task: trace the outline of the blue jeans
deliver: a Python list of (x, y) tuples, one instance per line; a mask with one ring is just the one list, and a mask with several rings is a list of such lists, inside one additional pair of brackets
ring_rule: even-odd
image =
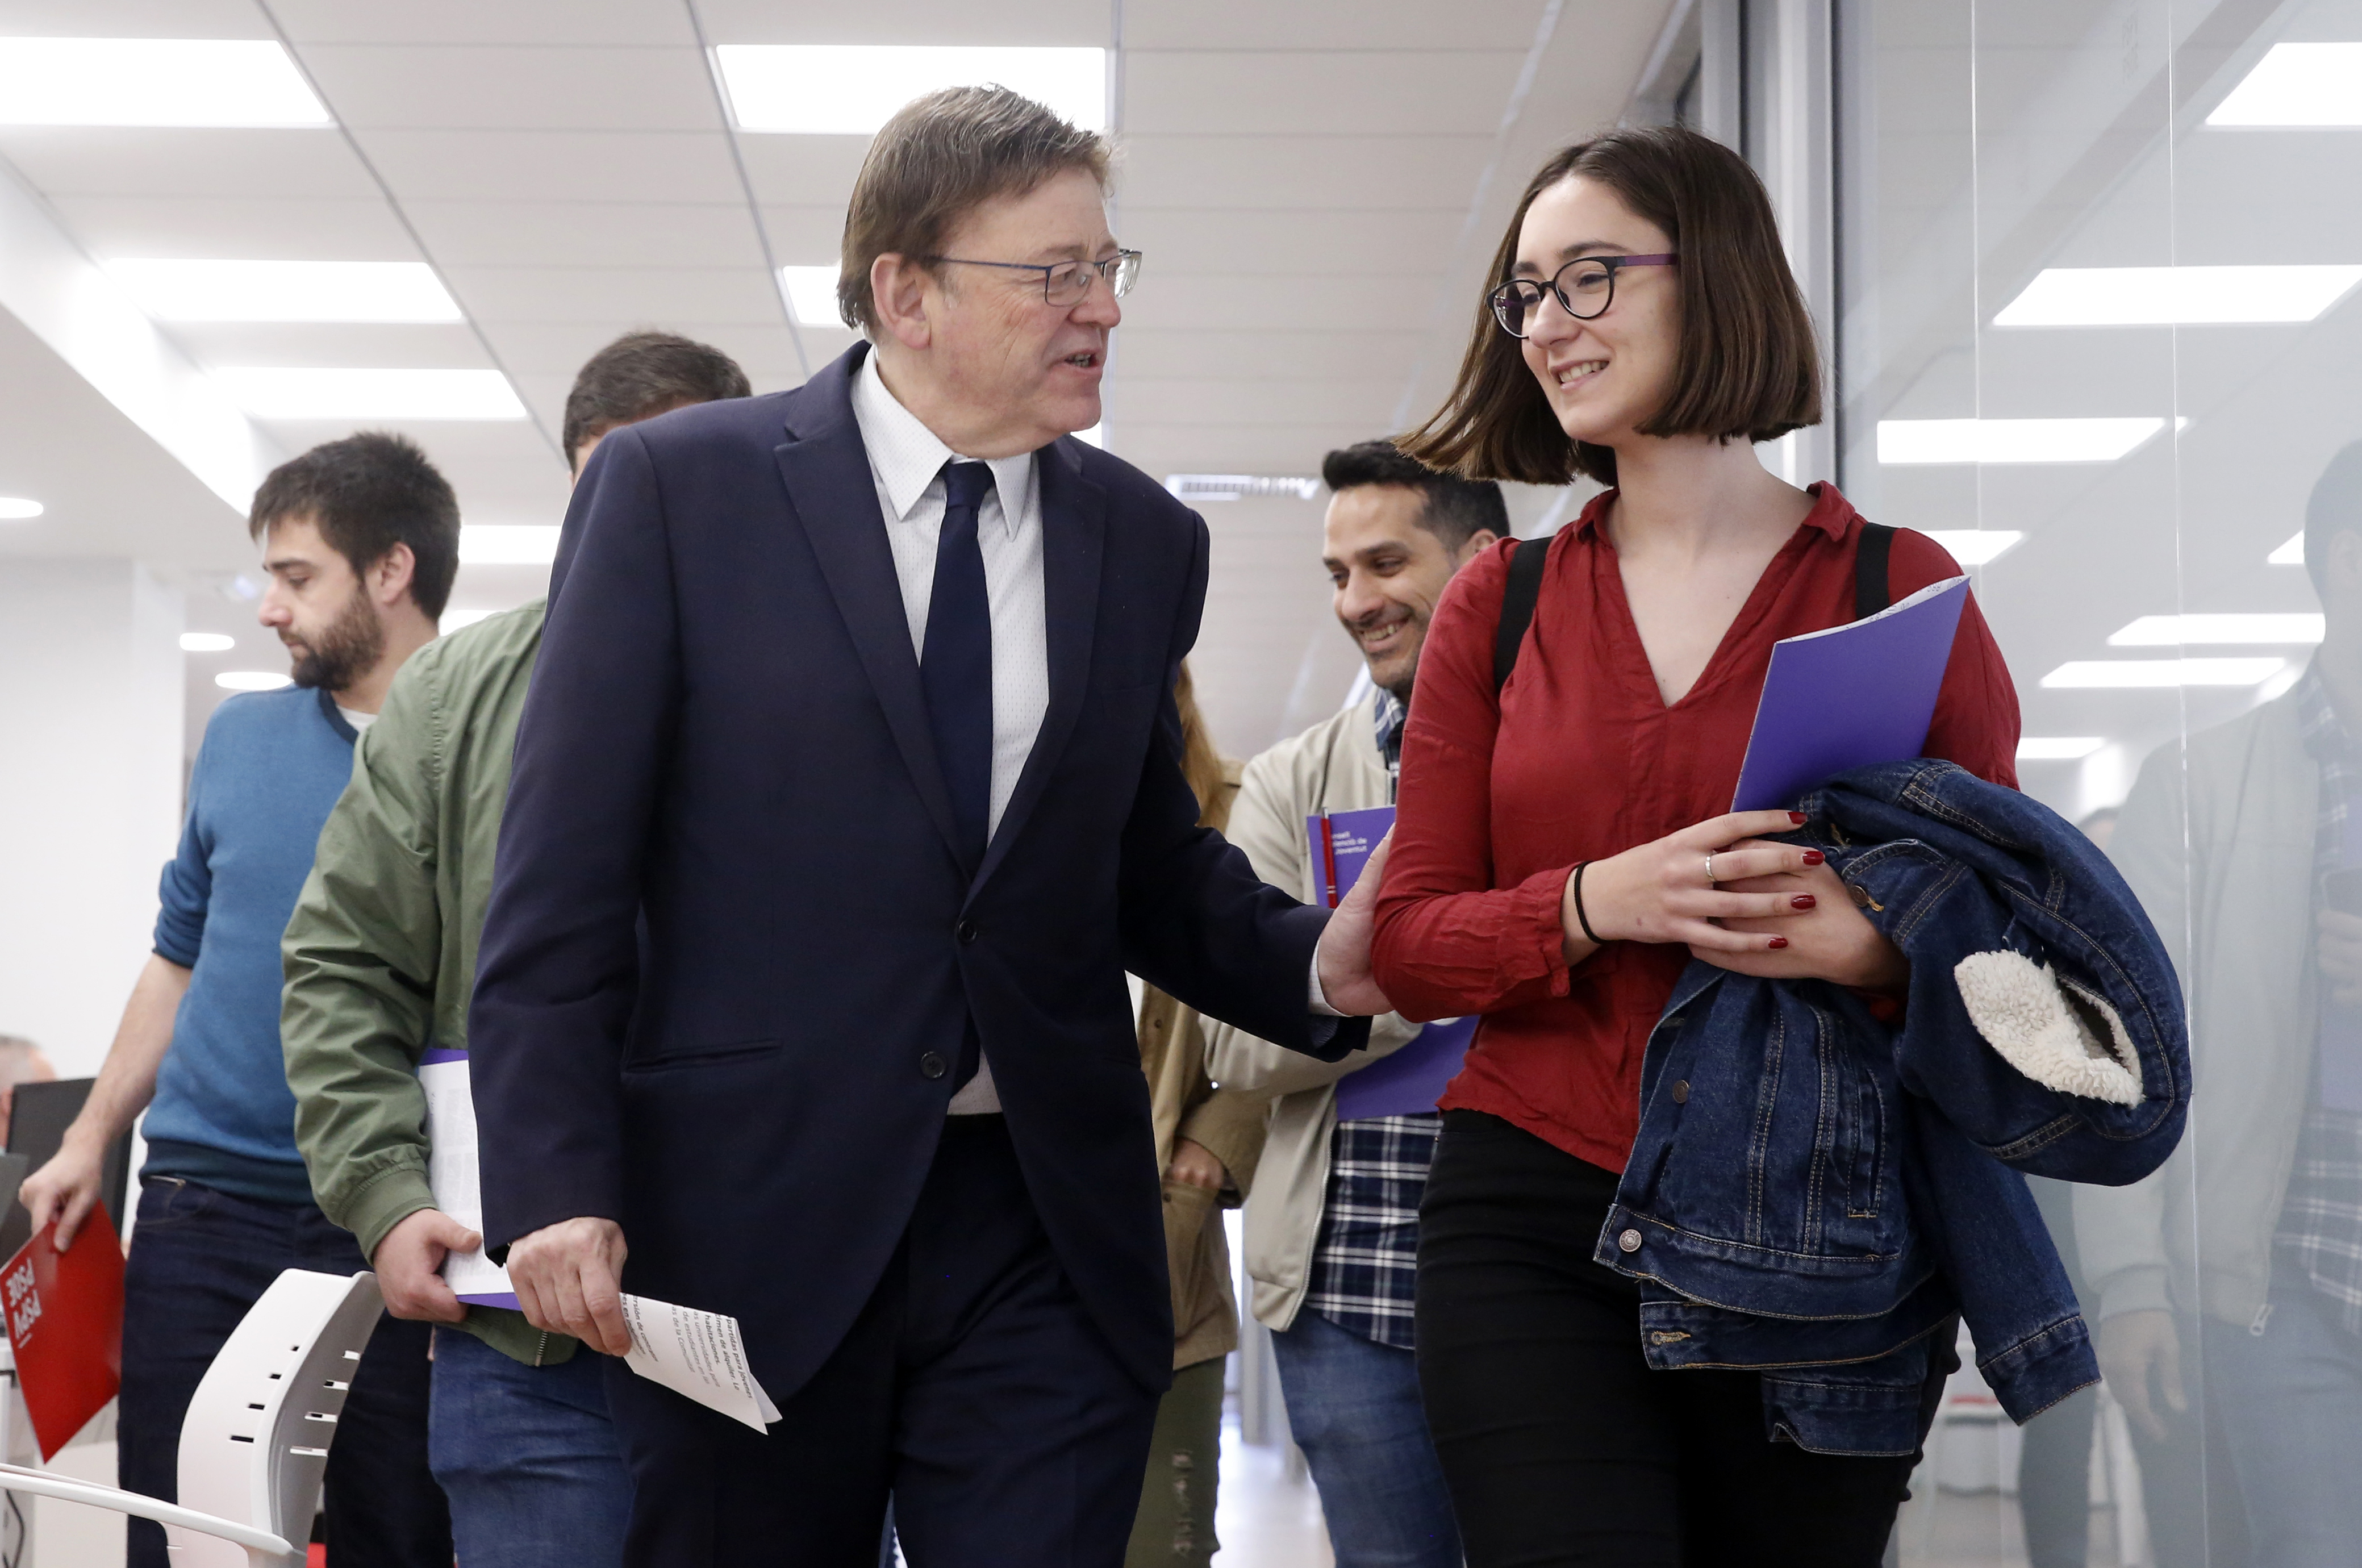
[(1367, 1340), (1306, 1309), (1289, 1330), (1272, 1335), (1291, 1429), (1320, 1497), (1338, 1568), (1460, 1568), (1462, 1549), (1448, 1492), (1428, 1430), (1413, 1352)]
[[(137, 1226), (126, 1267), (117, 1463), (123, 1487), (168, 1501), (176, 1498), (179, 1430), (193, 1393), (215, 1354), (265, 1289), (289, 1266), (348, 1275), (367, 1266), (352, 1237), (310, 1206), (300, 1209), (251, 1200), (174, 1177), (143, 1179)], [(445, 1499), (429, 1473), (427, 1455), (427, 1326), (383, 1317), (371, 1336), (337, 1425), (322, 1489), (327, 1533), (340, 1568), (451, 1568), (452, 1540)], [(130, 1568), (168, 1568), (162, 1528), (146, 1519), (128, 1519), (127, 1540)]]
[(449, 1499), (458, 1556), (469, 1568), (599, 1568), (620, 1564), (633, 1488), (607, 1413), (601, 1356), (585, 1348), (556, 1366), (528, 1367), (457, 1329), (436, 1332), (429, 1452), (434, 1475)]
[(2264, 1333), (2209, 1318), (2202, 1328), (2207, 1387), (2214, 1398), (2245, 1503), (2253, 1562), (2274, 1568), (2352, 1568), (2362, 1550), (2362, 1490), (2355, 1486), (2354, 1457), (2362, 1452), (2362, 1342), (2343, 1329), (2323, 1295), (2298, 1280), (2275, 1286)]

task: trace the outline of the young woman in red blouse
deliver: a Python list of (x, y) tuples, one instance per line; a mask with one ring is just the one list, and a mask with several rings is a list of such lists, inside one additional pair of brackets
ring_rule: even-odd
[[(1791, 825), (1786, 812), (1727, 812), (1773, 643), (1851, 620), (1860, 516), (1829, 484), (1797, 491), (1763, 469), (1751, 447), (1821, 418), (1814, 336), (1760, 183), (1735, 153), (1686, 130), (1618, 131), (1562, 151), (1532, 181), (1500, 248), (1490, 295), (1450, 403), (1405, 447), (1429, 463), (1473, 477), (1564, 484), (1581, 473), (1614, 485), (1552, 540), (1499, 546), (1456, 578), (1433, 618), (1406, 731), (1396, 827), (1377, 918), (1376, 977), (1408, 1017), (1484, 1016), (1465, 1066), (1442, 1101), (1446, 1125), (1423, 1209), (1416, 1335), (1424, 1397), (1473, 1568), (1879, 1563), (1912, 1463), (1906, 1459), (1812, 1453), (1765, 1433), (1757, 1373), (1646, 1369), (1634, 1283), (1590, 1260), (1637, 1128), (1642, 1049), (1679, 973), (1694, 955), (1738, 972), (1893, 989), (1908, 971), (1815, 853), (1761, 839)], [(2012, 786), (2019, 715), (2009, 674), (1973, 600), (1965, 611), (1926, 750)], [(1511, 549), (1549, 549), (1538, 603), (1513, 673), (1496, 698), (1492, 657)], [(1895, 599), (1959, 570), (1933, 540), (1902, 531), (1893, 538), (1889, 589)]]

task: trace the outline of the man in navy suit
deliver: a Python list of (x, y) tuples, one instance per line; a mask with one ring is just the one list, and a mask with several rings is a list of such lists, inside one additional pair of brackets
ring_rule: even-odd
[(470, 1024), (487, 1219), (529, 1318), (616, 1354), (628, 1347), (617, 1290), (738, 1317), (755, 1373), (783, 1415), (762, 1435), (612, 1364), (607, 1386), (637, 1489), (626, 1557), (633, 1564), (868, 1563), (889, 1487), (905, 1551), (918, 1568), (1111, 1568), (1122, 1559), (1172, 1338), (1147, 1092), (1131, 1030), (1125, 969), (1251, 1033), (1331, 1060), (1361, 1043), (1384, 999), (1367, 977), (1365, 910), (1312, 911), (1262, 884), (1241, 855), (1197, 824), (1170, 690), (1199, 623), (1209, 543), (1204, 524), (1139, 471), (1068, 436), (1098, 423), (1108, 341), (1138, 261), (1107, 229), (1105, 142), (1005, 89), (952, 89), (906, 107), (873, 143), (847, 215), (839, 297), (869, 338), (795, 392), (683, 410), (610, 435), (577, 489), (553, 582), (543, 656), (523, 718)]

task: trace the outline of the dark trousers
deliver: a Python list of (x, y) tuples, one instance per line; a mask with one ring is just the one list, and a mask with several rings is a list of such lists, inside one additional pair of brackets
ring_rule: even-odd
[[(352, 1237), (315, 1209), (254, 1201), (172, 1178), (144, 1180), (127, 1270), (117, 1459), (120, 1485), (149, 1496), (176, 1501), (178, 1437), (188, 1405), (215, 1354), (266, 1288), (288, 1267), (349, 1275), (367, 1267)], [(382, 1318), (363, 1355), (331, 1445), (323, 1490), (327, 1533), (338, 1568), (450, 1568), (454, 1553), (447, 1507), (428, 1469), (429, 1326)], [(167, 1540), (160, 1525), (127, 1519), (127, 1568), (168, 1568)]]
[[(1578, 1563), (1622, 1567), (1873, 1568), (1881, 1562), (1915, 1459), (1823, 1455), (1767, 1440), (1757, 1374), (1705, 1371), (1650, 1372), (1641, 1353), (1637, 1285), (1590, 1260), (1617, 1178), (1498, 1119), (1471, 1111), (1449, 1111), (1421, 1212), (1416, 1330), (1419, 1372), (1431, 1433), (1462, 1529), (1468, 1568), (1552, 1568)], [(1926, 1410), (1931, 1417), (1947, 1365), (1932, 1379)]]
[(636, 1485), (624, 1560), (633, 1568), (875, 1568), (889, 1489), (901, 1549), (914, 1568), (1120, 1568), (1139, 1501), (1159, 1394), (1128, 1375), (1076, 1296), (1038, 1220), (1001, 1116), (951, 1117), (908, 1229), (879, 1285), (838, 1348), (804, 1386), (779, 1401), (783, 1419), (763, 1436), (611, 1363), (608, 1398)]

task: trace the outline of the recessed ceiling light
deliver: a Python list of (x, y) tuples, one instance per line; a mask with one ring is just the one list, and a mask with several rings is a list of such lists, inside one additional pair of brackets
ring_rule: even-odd
[(0, 520), (27, 520), (43, 515), (45, 509), (42, 503), (30, 499), (12, 497), (0, 497)]
[(2362, 280), (2362, 265), (2239, 265), (2206, 266), (2047, 269), (1992, 319), (1996, 326), (2070, 326), (2301, 323), (2316, 319)]
[(2107, 638), (2110, 646), (2125, 646), (2219, 644), (2271, 644), (2314, 645), (2323, 641), (2324, 620), (2321, 613), (2193, 613), (2141, 616)]
[(0, 38), (0, 124), (199, 127), (292, 127), (330, 126), (333, 119), (279, 42), (270, 40)]
[(468, 525), (461, 529), (459, 558), (462, 562), (491, 565), (549, 565), (555, 561), (560, 532), (558, 525)]
[(2255, 686), (2279, 671), (2288, 661), (2276, 657), (2202, 657), (2176, 659), (2076, 661), (2062, 664), (2041, 679), (2044, 688), (2169, 688), (2191, 686)]
[(1308, 501), (1318, 497), (1322, 482), (1316, 477), (1182, 473), (1167, 475), (1164, 484), (1170, 493), (1185, 502), (1235, 502), (1245, 497), (1288, 496)]
[(1926, 530), (1926, 536), (1940, 544), (1960, 565), (1972, 567), (1989, 563), (2023, 540), (2025, 535), (2022, 531), (1970, 529), (1967, 530)]
[(1877, 426), (1878, 462), (1888, 466), (1957, 464), (2023, 464), (2102, 462), (2121, 458), (2165, 428), (2164, 418), (2146, 416), (2103, 418), (1881, 420)]
[(778, 272), (799, 325), (843, 328), (844, 324), (839, 311), (836, 293), (840, 270), (834, 265), (819, 266), (782, 266)]
[(403, 369), (337, 369), (270, 367), (217, 369), (213, 374), (252, 417), (279, 420), (511, 420), (526, 418), (526, 411), (502, 374), (493, 370)]
[(2304, 565), (2304, 534), (2301, 531), (2268, 555), (2266, 563), (2274, 565), (2301, 566)]
[(215, 683), (217, 687), (235, 691), (256, 691), (275, 690), (292, 684), (292, 678), (284, 673), (262, 671), (226, 671), (215, 675)]
[(2224, 127), (2362, 127), (2362, 42), (2302, 42), (2276, 44), (2207, 117), (2207, 125)]
[(2075, 760), (2090, 756), (2105, 745), (2104, 737), (2088, 736), (2070, 736), (2049, 737), (2026, 736), (2019, 740), (2015, 755), (2017, 761), (2058, 760)]
[(465, 316), (430, 266), (422, 262), (382, 262), (126, 259), (103, 264), (149, 314), (163, 321), (425, 323), (459, 322)]
[(228, 651), (236, 646), (235, 638), (227, 635), (214, 633), (190, 632), (182, 634), (179, 638), (179, 646), (183, 652), (199, 653), (213, 653)]
[(1107, 118), (1107, 52), (1096, 48), (724, 44), (713, 50), (735, 122), (741, 129), (757, 132), (872, 135), (897, 111), (923, 94), (947, 86), (998, 83), (1034, 99), (1084, 130), (1104, 130)]

